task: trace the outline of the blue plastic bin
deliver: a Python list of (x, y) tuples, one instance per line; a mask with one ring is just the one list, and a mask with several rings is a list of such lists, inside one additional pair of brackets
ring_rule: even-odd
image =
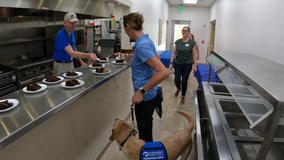
[[(209, 77), (209, 72), (210, 66), (207, 64), (198, 64), (197, 66), (197, 70), (194, 74), (194, 76), (195, 76), (197, 80), (199, 85), (198, 84), (198, 89), (202, 89), (202, 81), (208, 81)], [(218, 76), (212, 68), (211, 73), (211, 82), (217, 82), (222, 83), (222, 82), (219, 78)]]

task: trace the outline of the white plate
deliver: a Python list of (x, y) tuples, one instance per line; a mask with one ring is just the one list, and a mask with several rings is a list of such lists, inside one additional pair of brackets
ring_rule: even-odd
[(116, 63), (116, 61), (113, 61), (113, 64), (122, 65), (122, 64), (126, 64), (126, 61), (124, 61), (121, 63)]
[(28, 93), (37, 93), (43, 91), (47, 89), (47, 85), (43, 84), (38, 84), (42, 87), (41, 88), (35, 91), (31, 91), (27, 90), (27, 87), (25, 87), (23, 88), (23, 92)]
[(77, 76), (67, 76), (65, 72), (63, 75), (66, 79), (67, 78), (71, 78), (71, 79), (79, 77), (83, 75), (83, 73), (81, 72), (76, 72), (78, 71), (74, 72), (77, 73)]
[(96, 72), (96, 70), (91, 71), (95, 74), (100, 75), (105, 75), (110, 73), (111, 71), (109, 68), (107, 72), (99, 73), (101, 72)]
[(118, 57), (115, 57), (117, 58), (110, 58), (107, 60), (111, 61), (120, 60), (122, 58)]
[(85, 82), (81, 80), (77, 80), (80, 84), (73, 86), (66, 86), (66, 83), (64, 82), (61, 83), (61, 86), (64, 88), (72, 89), (73, 88), (77, 88), (83, 86)]
[(61, 82), (65, 79), (63, 77), (57, 76), (59, 79), (60, 80), (53, 82), (49, 82), (45, 80), (47, 79), (43, 79), (42, 82), (48, 84), (56, 84)]
[(0, 112), (5, 112), (10, 110), (16, 107), (19, 103), (20, 102), (16, 99), (3, 99), (5, 100), (0, 100), (0, 102), (2, 102), (6, 100), (8, 100), (9, 103), (13, 103), (14, 104), (10, 107), (6, 109), (2, 110), (0, 108)]
[(98, 58), (97, 61), (98, 59), (98, 61), (103, 63), (108, 62), (108, 57), (106, 60), (102, 60)]
[(91, 65), (88, 66), (91, 68), (102, 68), (106, 66), (104, 64), (100, 64), (102, 65), (98, 67), (95, 67)]

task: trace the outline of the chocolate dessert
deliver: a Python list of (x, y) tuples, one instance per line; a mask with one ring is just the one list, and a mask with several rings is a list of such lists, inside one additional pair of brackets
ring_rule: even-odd
[(95, 62), (97, 63), (93, 63), (92, 66), (95, 67), (102, 67), (102, 64)]
[(79, 75), (75, 72), (73, 71), (68, 71), (67, 73), (66, 71), (66, 76), (76, 76)]
[(120, 60), (116, 60), (115, 63), (124, 63), (124, 60), (122, 59), (118, 59)]
[(0, 110), (4, 110), (14, 105), (13, 104), (13, 103), (8, 102), (8, 100), (6, 100), (1, 102), (0, 103)]
[(70, 79), (72, 80), (69, 80), (65, 82), (66, 86), (73, 86), (78, 85), (81, 83), (79, 81), (75, 79)]
[(97, 57), (101, 60), (107, 60), (107, 57), (103, 56), (102, 56)]
[(119, 57), (115, 54), (113, 54), (109, 56), (109, 59), (116, 59), (114, 58)]
[(59, 78), (55, 75), (49, 75), (47, 76), (46, 77), (46, 81), (49, 82), (55, 82), (60, 80), (60, 78)]
[(107, 73), (111, 70), (105, 68), (96, 68), (96, 73)]
[(96, 72), (99, 73), (103, 73), (104, 72), (104, 68), (96, 68)]
[(35, 83), (31, 83), (27, 85), (27, 90), (30, 91), (35, 91), (41, 88), (41, 86), (39, 84)]

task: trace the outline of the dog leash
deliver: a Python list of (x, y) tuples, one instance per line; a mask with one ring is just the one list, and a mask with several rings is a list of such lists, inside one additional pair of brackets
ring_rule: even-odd
[(129, 107), (131, 107), (131, 111), (132, 123), (132, 129), (126, 138), (119, 144), (120, 148), (120, 151), (128, 139), (132, 136), (135, 136), (137, 132), (135, 129), (134, 113), (134, 105), (130, 104), (132, 105)]
[(134, 105), (132, 103), (131, 106), (130, 105), (131, 109), (132, 125), (132, 129), (135, 130), (135, 126), (134, 115)]

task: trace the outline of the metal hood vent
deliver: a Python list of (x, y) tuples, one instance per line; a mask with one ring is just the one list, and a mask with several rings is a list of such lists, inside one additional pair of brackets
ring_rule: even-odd
[(46, 14), (50, 14), (54, 13), (50, 11), (57, 11), (65, 13), (68, 12), (74, 12), (83, 15), (88, 15), (98, 17), (110, 17), (110, 15), (113, 11), (113, 4), (108, 2), (104, 0), (86, 0), (82, 1), (74, 0), (24, 0), (26, 1), (20, 0), (11, 0), (7, 1), (0, 1), (0, 7), (2, 7), (0, 10), (0, 17), (3, 16), (7, 17), (14, 16), (22, 15), (31, 16), (46, 16)]

